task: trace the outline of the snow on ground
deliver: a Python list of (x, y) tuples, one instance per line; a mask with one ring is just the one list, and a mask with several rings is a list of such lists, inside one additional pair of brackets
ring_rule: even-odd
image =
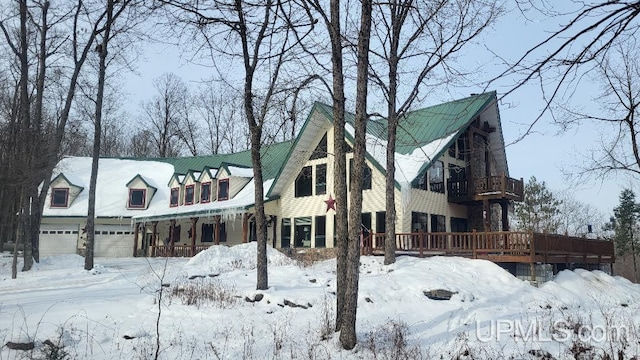
[[(558, 359), (601, 358), (621, 351), (626, 360), (640, 353), (638, 330), (640, 323), (640, 285), (597, 271), (562, 271), (555, 279), (537, 288), (517, 279), (498, 266), (488, 261), (438, 257), (429, 258), (399, 257), (395, 265), (385, 266), (381, 257), (362, 257), (357, 327), (359, 344), (352, 352), (340, 349), (337, 335), (331, 331), (335, 316), (335, 260), (324, 261), (306, 267), (269, 248), (269, 290), (255, 291), (255, 243), (231, 247), (215, 246), (191, 259), (97, 258), (94, 270), (83, 271), (84, 258), (73, 255), (45, 258), (29, 272), (18, 274), (18, 279), (11, 280), (11, 258), (7, 255), (0, 256), (0, 343), (35, 341), (36, 349), (33, 354), (1, 347), (0, 359), (38, 357), (52, 348), (45, 340), (59, 346), (74, 359), (153, 359), (157, 350), (160, 359), (371, 359), (409, 358), (476, 359), (512, 358), (525, 359), (554, 358)], [(450, 300), (430, 300), (424, 293), (436, 289), (454, 292)], [(396, 349), (405, 356), (394, 357)]]

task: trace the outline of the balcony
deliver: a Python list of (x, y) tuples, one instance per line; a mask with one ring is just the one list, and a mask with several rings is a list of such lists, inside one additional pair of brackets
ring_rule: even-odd
[(503, 199), (517, 201), (522, 201), (524, 192), (524, 183), (522, 179), (514, 179), (504, 175), (500, 176), (493, 176), (475, 179), (471, 183), (468, 179), (456, 181), (449, 180), (447, 184), (448, 196), (449, 202), (460, 203), (466, 203), (487, 200)]

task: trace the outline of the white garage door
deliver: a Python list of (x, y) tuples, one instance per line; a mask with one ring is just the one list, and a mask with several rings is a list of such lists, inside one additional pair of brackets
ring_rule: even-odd
[(74, 225), (66, 224), (42, 224), (40, 228), (40, 257), (52, 256), (52, 255), (75, 254), (78, 245), (79, 227), (78, 223)]
[(133, 246), (134, 242), (133, 227), (130, 225), (96, 225), (96, 229), (94, 255), (97, 257), (133, 257)]

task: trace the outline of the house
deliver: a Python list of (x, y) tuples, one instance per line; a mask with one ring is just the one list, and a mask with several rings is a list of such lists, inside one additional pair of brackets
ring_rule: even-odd
[[(250, 151), (197, 157), (154, 159), (100, 159), (96, 216), (96, 256), (190, 256), (213, 244), (235, 244), (256, 240), (256, 229), (253, 214), (255, 186), (263, 186), (268, 227), (268, 243), (277, 248), (329, 248), (335, 245), (335, 202), (349, 201), (335, 197), (333, 175), (335, 146), (344, 146), (347, 151), (347, 177), (352, 163), (353, 115), (347, 115), (346, 137), (341, 144), (334, 143), (332, 107), (317, 102), (311, 110), (301, 131), (293, 141), (264, 146), (262, 152), (264, 184), (254, 184)], [(501, 126), (496, 92), (489, 92), (411, 112), (403, 119), (397, 135), (395, 193), (397, 246), (400, 250), (479, 257), (499, 261), (498, 252), (508, 262), (555, 262), (556, 248), (547, 240), (544, 253), (534, 251), (533, 234), (509, 233), (508, 208), (513, 201), (522, 201), (523, 180), (510, 178)], [(44, 255), (81, 251), (86, 237), (83, 233), (91, 161), (87, 158), (65, 158), (59, 165), (52, 184), (42, 223), (40, 253)], [(385, 188), (386, 122), (372, 118), (367, 127), (367, 148), (362, 211), (363, 247), (372, 253), (381, 250), (385, 231)], [(602, 264), (614, 260), (604, 247), (599, 254), (580, 252), (580, 261)], [(558, 261), (577, 262), (565, 251)]]

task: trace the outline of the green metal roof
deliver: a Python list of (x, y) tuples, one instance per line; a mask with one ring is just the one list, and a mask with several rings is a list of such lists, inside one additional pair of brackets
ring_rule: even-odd
[[(176, 174), (185, 175), (190, 171), (194, 171), (199, 172), (204, 171), (207, 167), (218, 169), (225, 163), (238, 165), (244, 167), (252, 167), (251, 154), (251, 150), (246, 150), (241, 152), (229, 154), (219, 154), (189, 157), (165, 158), (135, 158), (138, 160), (146, 160), (164, 162), (173, 165)], [(282, 166), (292, 144), (292, 140), (286, 142), (276, 143), (269, 145), (263, 145), (261, 150), (263, 170), (263, 177), (265, 180), (274, 178)]]

